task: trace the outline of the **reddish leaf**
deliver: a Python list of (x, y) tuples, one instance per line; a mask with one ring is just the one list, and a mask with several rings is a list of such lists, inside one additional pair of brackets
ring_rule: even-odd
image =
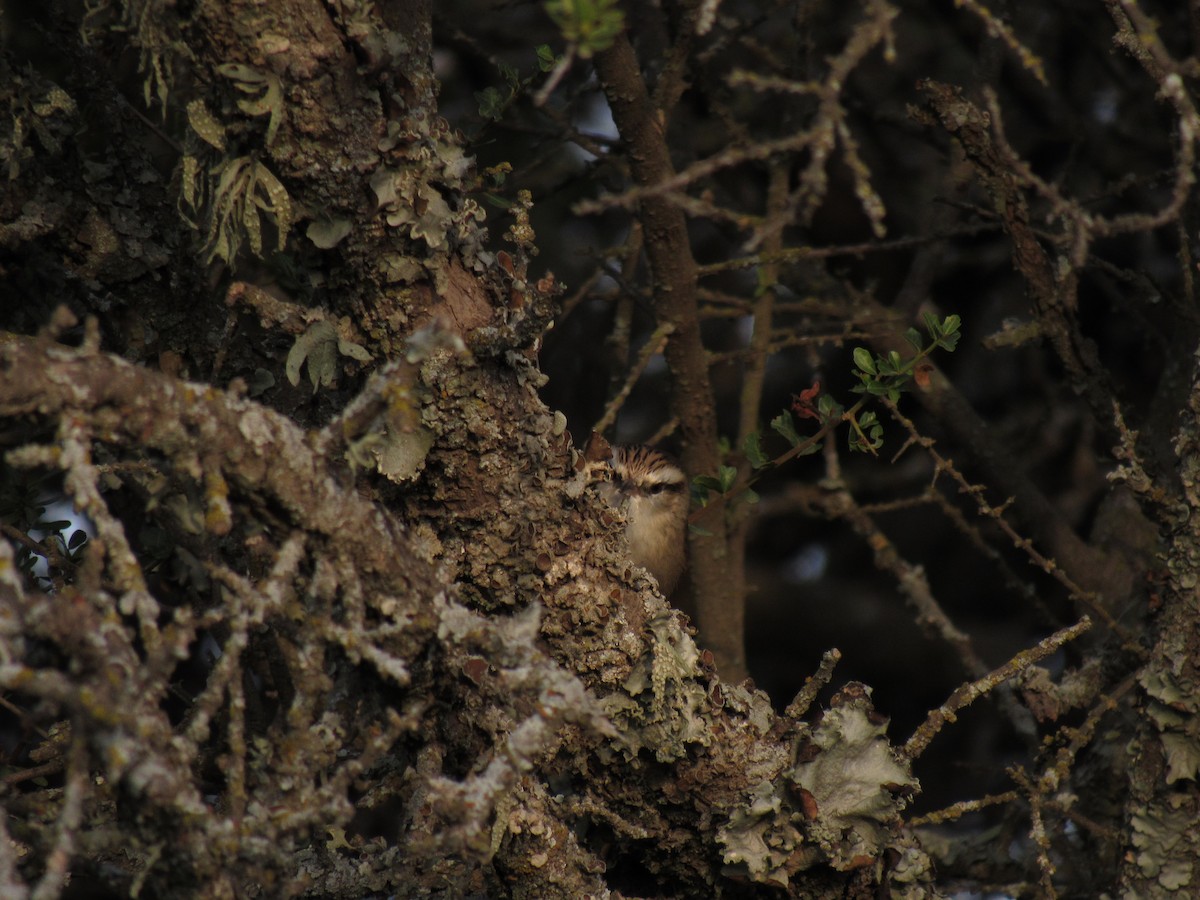
[(819, 380), (813, 382), (811, 387), (801, 391), (798, 395), (793, 395), (792, 409), (799, 417), (820, 420), (820, 415), (814, 403), (822, 388)]

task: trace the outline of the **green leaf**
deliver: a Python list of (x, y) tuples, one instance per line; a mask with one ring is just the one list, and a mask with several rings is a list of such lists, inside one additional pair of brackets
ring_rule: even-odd
[(729, 491), (733, 486), (736, 480), (737, 474), (736, 468), (723, 465), (719, 467), (719, 476), (720, 490), (724, 493)]
[(743, 444), (743, 452), (754, 469), (762, 469), (769, 465), (770, 461), (766, 456), (761, 447), (761, 432), (755, 431), (746, 435)]
[(514, 67), (502, 62), (498, 64), (498, 66), (501, 76), (514, 92), (520, 85), (520, 75), (518, 70)]
[(557, 63), (557, 59), (551, 48), (546, 44), (537, 46), (536, 51), (538, 66), (541, 72), (545, 73), (551, 71)]
[(546, 0), (545, 9), (560, 30), (565, 40), (577, 46), (580, 57), (587, 58), (609, 47), (624, 27), (624, 17), (617, 0)]
[(924, 340), (919, 331), (914, 328), (909, 328), (904, 335), (905, 340), (918, 351), (923, 350)]
[(488, 87), (481, 91), (475, 92), (475, 97), (481, 117), (494, 121), (499, 120), (503, 115), (506, 98), (496, 87)]
[(862, 371), (872, 375), (876, 374), (877, 371), (873, 357), (870, 351), (862, 347), (856, 347), (853, 352), (853, 359), (856, 366)]
[(944, 319), (942, 325), (942, 333), (947, 336), (958, 332), (961, 325), (961, 318), (956, 314), (951, 314)]
[(848, 438), (848, 443), (851, 450), (858, 452), (873, 452), (883, 445), (883, 427), (874, 411), (865, 411), (856, 420), (857, 428), (852, 428)]
[(800, 443), (802, 439), (795, 429), (793, 418), (789, 411), (785, 410), (770, 421), (771, 428), (786, 439), (793, 448)]
[(818, 411), (823, 421), (826, 421), (835, 416), (841, 416), (843, 409), (841, 405), (831, 396), (827, 394), (822, 394), (818, 401)]
[(754, 490), (747, 488), (740, 497), (745, 503), (752, 505), (759, 503), (761, 498)]
[(924, 312), (923, 319), (926, 330), (932, 339), (936, 341), (941, 335), (940, 324), (936, 316), (930, 312)]

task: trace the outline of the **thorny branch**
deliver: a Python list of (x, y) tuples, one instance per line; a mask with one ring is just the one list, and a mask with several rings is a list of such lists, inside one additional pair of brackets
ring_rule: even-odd
[(948, 723), (954, 721), (957, 713), (976, 700), (1058, 650), (1062, 645), (1087, 631), (1092, 625), (1086, 615), (1080, 622), (1059, 631), (973, 682), (960, 686), (946, 702), (931, 712), (926, 720), (909, 739), (903, 747), (905, 754), (912, 758), (920, 756), (940, 730)]

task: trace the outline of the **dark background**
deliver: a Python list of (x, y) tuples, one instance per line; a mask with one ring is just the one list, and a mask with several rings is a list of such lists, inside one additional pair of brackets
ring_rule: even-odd
[[(769, 450), (782, 447), (765, 424), (815, 379), (846, 406), (853, 402), (850, 349), (888, 333), (856, 299), (863, 295), (918, 322), (924, 309), (963, 317), (963, 339), (953, 357), (940, 352), (935, 360), (987, 424), (987, 444), (1032, 482), (1081, 536), (1094, 535), (1112, 467), (1113, 422), (1089, 407), (1051, 347), (1036, 338), (1016, 347), (985, 348), (984, 341), (1008, 322), (1031, 322), (1031, 302), (991, 202), (949, 141), (908, 114), (923, 102), (917, 81), (926, 77), (961, 86), (978, 103), (984, 89), (994, 92), (1008, 142), (1037, 176), (1097, 215), (1155, 211), (1171, 200), (1173, 118), (1142, 69), (1113, 44), (1113, 21), (1095, 3), (991, 4), (1045, 70), (1045, 85), (973, 15), (949, 2), (902, 4), (890, 60), (877, 48), (853, 70), (841, 97), (873, 187), (886, 207), (886, 238), (875, 238), (840, 151), (833, 152), (827, 193), (810, 219), (789, 225), (784, 246), (832, 249), (828, 257), (783, 266), (776, 337), (792, 344), (771, 356), (760, 418)], [(622, 295), (636, 306), (634, 350), (652, 331), (645, 266), (572, 295), (605, 264), (613, 271), (630, 222), (623, 212), (575, 216), (572, 205), (628, 184), (602, 94), (588, 67), (576, 64), (543, 110), (529, 98), (540, 82), (533, 47), (555, 41), (547, 19), (532, 4), (456, 2), (439, 8), (437, 32), (442, 112), (470, 138), (481, 167), (510, 160), (515, 170), (504, 188), (533, 191), (540, 257), (534, 262), (567, 284), (571, 304), (546, 340), (539, 360), (550, 381), (542, 396), (566, 414), (576, 438), (589, 432), (629, 359), (615, 359), (606, 340)], [(950, 648), (916, 624), (893, 577), (873, 566), (871, 549), (845, 525), (805, 511), (789, 495), (790, 484), (814, 484), (825, 475), (823, 459), (814, 455), (766, 477), (748, 545), (748, 654), (753, 678), (783, 708), (829, 646), (844, 653), (833, 684), (857, 678), (874, 687), (877, 707), (892, 717), (892, 736), (905, 737), (966, 677)], [(935, 597), (993, 667), (1078, 615), (1060, 585), (1037, 569), (943, 477), (938, 488), (976, 527), (1003, 564), (982, 552), (934, 505), (897, 503), (921, 494), (934, 476), (930, 459), (913, 447), (894, 459), (906, 436), (883, 412), (888, 441), (877, 459), (849, 453), (838, 435), (842, 476), (861, 504), (898, 504), (876, 520), (907, 561), (924, 567)], [(1079, 284), (1078, 325), (1149, 456), (1167, 461), (1173, 408), (1163, 376), (1188, 361), (1197, 334), (1194, 301), (1180, 261), (1180, 240), (1195, 242), (1191, 205), (1181, 222), (1095, 243)], [(820, 78), (863, 13), (861, 4), (722, 3), (722, 36), (697, 43), (687, 89), (668, 128), (676, 170), (733, 146), (750, 146), (802, 130), (815, 114), (809, 98), (731, 88), (727, 76), (737, 68), (795, 79)], [(938, 806), (998, 787), (1019, 741), (1000, 715), (983, 703), (942, 736), (917, 767), (929, 789), (917, 808)], [(653, 363), (625, 405), (613, 438), (621, 443), (647, 440), (669, 416), (665, 366)], [(762, 215), (767, 179), (765, 165), (746, 161), (689, 186), (726, 209)], [(631, 7), (631, 27), (651, 88), (672, 34), (674, 5)], [(692, 216), (691, 243), (701, 265), (744, 256), (751, 231)], [(987, 478), (943, 422), (909, 397), (900, 406), (974, 484)], [(1182, 3), (1145, 4), (1159, 19), (1161, 40), (1180, 59), (1192, 52), (1197, 31)], [(533, 90), (517, 93), (500, 121), (482, 119), (474, 93), (504, 83), (501, 63), (532, 79)], [(711, 351), (744, 347), (751, 328), (748, 315), (719, 316), (714, 302), (704, 330)], [(736, 360), (712, 365), (724, 434), (735, 433), (740, 366)], [(756, 268), (705, 279), (702, 287), (749, 301), (755, 292)], [(1031, 219), (1053, 249), (1060, 224), (1035, 195)], [(614, 158), (583, 153), (571, 139), (571, 128), (584, 132)], [(1146, 599), (1139, 592), (1117, 602), (1135, 620)], [(792, 184), (798, 183), (807, 155), (794, 155)], [(1078, 659), (1073, 649), (1053, 660), (1052, 669)], [(1020, 508), (1009, 517), (1021, 529)]]

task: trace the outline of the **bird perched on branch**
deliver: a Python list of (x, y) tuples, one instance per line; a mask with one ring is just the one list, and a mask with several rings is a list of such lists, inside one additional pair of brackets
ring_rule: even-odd
[(669, 597), (676, 587), (685, 564), (686, 524), (689, 502), (687, 479), (682, 470), (666, 455), (643, 446), (618, 446), (613, 449), (611, 460), (612, 479), (597, 486), (601, 495), (613, 508), (622, 508), (626, 519), (626, 535), (631, 559), (654, 577), (662, 594)]

